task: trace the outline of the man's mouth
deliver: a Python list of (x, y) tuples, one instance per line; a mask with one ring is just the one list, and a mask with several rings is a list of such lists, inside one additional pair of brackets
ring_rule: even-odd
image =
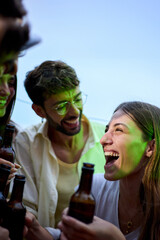
[(119, 154), (115, 152), (105, 152), (104, 155), (105, 153), (106, 164), (111, 163), (112, 163), (118, 159), (119, 158)]
[(64, 124), (71, 128), (75, 128), (75, 127), (79, 126), (79, 118), (73, 118), (75, 119), (70, 119), (63, 121)]

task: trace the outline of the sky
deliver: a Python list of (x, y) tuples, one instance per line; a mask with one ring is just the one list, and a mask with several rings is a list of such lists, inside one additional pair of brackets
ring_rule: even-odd
[(25, 8), (28, 12), (27, 18), (30, 24), (32, 36), (37, 36), (41, 38), (41, 43), (33, 47), (27, 51), (25, 57), (19, 58), (18, 73), (18, 84), (16, 105), (13, 112), (12, 119), (17, 123), (23, 127), (41, 122), (41, 120), (31, 108), (31, 102), (24, 88), (24, 81), (26, 73), (33, 69), (44, 61), (49, 60), (62, 60), (74, 68), (81, 83), (80, 87), (83, 92), (88, 95), (87, 101), (84, 107), (84, 113), (90, 120), (97, 121), (107, 124), (115, 108), (121, 103), (125, 101), (142, 101), (150, 103), (160, 107), (160, 13), (160, 0), (154, 0), (66, 0), (23, 0)]

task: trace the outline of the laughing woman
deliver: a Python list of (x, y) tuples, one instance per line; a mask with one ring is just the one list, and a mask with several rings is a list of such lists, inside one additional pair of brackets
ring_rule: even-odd
[[(106, 132), (101, 141), (106, 159), (105, 170), (105, 174), (97, 174), (94, 178), (92, 190), (96, 200), (96, 204), (95, 219), (92, 224), (86, 225), (68, 216), (64, 215), (58, 227), (63, 231), (62, 240), (82, 239), (84, 240), (93, 239), (97, 240), (108, 239), (100, 236), (103, 231), (105, 236), (108, 221), (120, 229), (127, 240), (160, 240), (160, 109), (153, 105), (141, 102), (127, 102), (119, 105), (115, 111), (109, 123), (106, 127)], [(93, 229), (94, 221), (100, 223), (103, 220), (99, 227)]]
[[(6, 124), (10, 122), (10, 118), (14, 107), (16, 97), (17, 79), (16, 75), (8, 74), (8, 73), (6, 74), (2, 74), (2, 76), (0, 76), (0, 137), (4, 138), (3, 137)], [(2, 163), (10, 165), (12, 168), (11, 167), (11, 172), (9, 176), (9, 180), (10, 180), (14, 177), (14, 173), (16, 172), (19, 167), (19, 165), (15, 164), (9, 162), (4, 159), (0, 158), (0, 164), (2, 164)], [(16, 62), (14, 68), (18, 68)], [(13, 72), (14, 73), (18, 70), (14, 69)]]

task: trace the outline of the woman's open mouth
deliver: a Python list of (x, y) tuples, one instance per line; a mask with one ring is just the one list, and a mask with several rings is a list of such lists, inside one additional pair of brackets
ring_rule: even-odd
[(110, 166), (119, 158), (119, 154), (115, 152), (104, 152), (106, 161), (106, 165), (109, 166)]

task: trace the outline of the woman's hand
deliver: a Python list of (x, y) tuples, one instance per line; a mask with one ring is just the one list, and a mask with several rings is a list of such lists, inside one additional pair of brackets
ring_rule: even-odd
[(6, 164), (10, 166), (11, 166), (11, 170), (8, 178), (7, 184), (9, 184), (12, 179), (14, 178), (15, 174), (19, 168), (21, 168), (19, 164), (14, 163), (14, 164), (8, 161), (1, 158), (0, 159), (0, 164)]
[(90, 224), (86, 224), (79, 221), (71, 217), (66, 215), (66, 209), (63, 213), (61, 222), (58, 224), (58, 228), (62, 231), (60, 240), (94, 240), (121, 240), (125, 240), (125, 238), (121, 231), (115, 226), (112, 224), (97, 217), (94, 217), (93, 222)]
[(32, 213), (28, 212), (26, 212), (25, 220), (24, 235), (25, 239), (28, 240), (53, 240), (53, 238), (47, 230), (40, 225), (36, 218)]
[(9, 231), (6, 229), (2, 227), (0, 227), (0, 240), (10, 240), (9, 235)]

